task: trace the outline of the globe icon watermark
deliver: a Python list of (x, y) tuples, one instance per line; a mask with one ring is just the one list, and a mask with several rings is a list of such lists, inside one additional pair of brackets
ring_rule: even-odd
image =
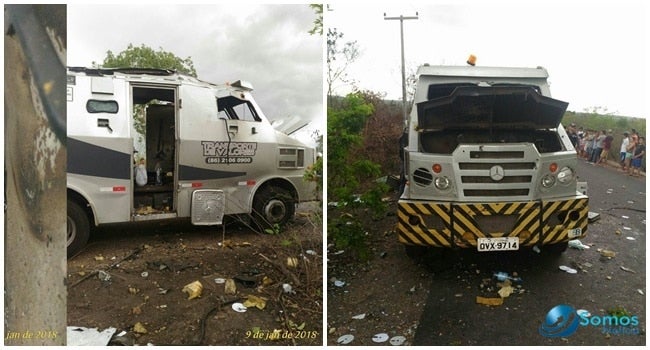
[(552, 338), (569, 336), (575, 333), (580, 324), (580, 319), (576, 311), (576, 309), (569, 305), (561, 304), (552, 308), (547, 314), (542, 324), (539, 328), (539, 333), (543, 336)]

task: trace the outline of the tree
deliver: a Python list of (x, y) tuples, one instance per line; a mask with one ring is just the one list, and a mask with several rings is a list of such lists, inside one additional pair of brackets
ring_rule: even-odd
[(323, 5), (321, 4), (310, 4), (309, 6), (314, 10), (317, 17), (314, 21), (314, 27), (308, 32), (312, 35), (317, 34), (317, 33), (322, 36), (323, 32)]
[(362, 133), (369, 119), (374, 114), (374, 108), (372, 104), (367, 102), (362, 93), (348, 94), (339, 107), (328, 107), (327, 132), (327, 187), (328, 199), (340, 204), (333, 210), (328, 212), (328, 236), (338, 248), (349, 248), (361, 258), (366, 258), (368, 254), (366, 240), (369, 227), (364, 227), (364, 223), (361, 218), (367, 216), (377, 218), (385, 213), (385, 204), (381, 199), (386, 190), (385, 186), (374, 180), (381, 172), (380, 166), (363, 156), (360, 152), (363, 146), (364, 139)]
[(327, 39), (327, 73), (328, 95), (328, 105), (332, 102), (331, 98), (333, 93), (333, 86), (338, 80), (345, 84), (349, 84), (354, 83), (354, 80), (348, 78), (346, 71), (350, 64), (351, 64), (359, 57), (360, 53), (357, 41), (347, 42), (340, 47), (339, 44), (344, 35), (343, 33), (338, 32), (336, 28), (328, 28)]
[(116, 55), (109, 49), (101, 67), (108, 68), (123, 68), (127, 67), (140, 68), (149, 68), (168, 69), (172, 70), (195, 77), (197, 76), (191, 57), (183, 59), (171, 53), (160, 48), (156, 51), (149, 47), (143, 44), (136, 48), (133, 44), (129, 44), (127, 49)]

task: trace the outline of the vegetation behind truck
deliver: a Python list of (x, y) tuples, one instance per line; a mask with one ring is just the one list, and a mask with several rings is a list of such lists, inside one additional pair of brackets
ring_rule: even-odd
[(480, 251), (518, 250), (523, 247), (542, 247), (553, 252), (564, 252), (568, 241), (585, 236), (588, 220), (588, 200), (585, 183), (578, 183), (576, 173), (577, 155), (565, 130), (560, 123), (568, 104), (550, 97), (547, 71), (542, 68), (512, 68), (461, 66), (425, 66), (419, 68), (414, 104), (408, 123), (408, 144), (404, 151), (405, 188), (398, 202), (398, 237), (409, 253), (422, 251), (421, 247), (449, 247), (474, 248)]
[[(273, 128), (252, 97), (250, 84), (240, 81), (231, 84), (215, 85), (173, 71), (154, 69), (105, 69), (69, 68), (67, 81), (68, 199), (68, 255), (73, 254), (84, 246), (88, 238), (90, 226), (111, 223), (187, 218), (197, 225), (220, 225), (225, 215), (250, 214), (261, 228), (284, 223), (294, 215), (296, 203), (315, 199), (314, 186), (302, 180), (304, 172), (314, 161), (315, 155), (313, 149)], [(135, 177), (138, 172), (145, 172), (147, 181), (138, 184)], [(143, 113), (144, 118), (136, 118), (137, 113)]]

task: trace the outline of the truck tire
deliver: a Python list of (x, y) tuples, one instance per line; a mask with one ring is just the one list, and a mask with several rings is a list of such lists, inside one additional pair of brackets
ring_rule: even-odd
[(253, 207), (253, 218), (258, 227), (263, 231), (267, 229), (272, 229), (277, 225), (282, 225), (289, 221), (293, 216), (295, 212), (295, 200), (289, 191), (281, 187), (271, 186), (266, 186), (259, 191), (254, 198)]
[(81, 206), (74, 201), (68, 200), (67, 203), (67, 255), (69, 259), (83, 249), (87, 242), (89, 237), (90, 227), (88, 216)]

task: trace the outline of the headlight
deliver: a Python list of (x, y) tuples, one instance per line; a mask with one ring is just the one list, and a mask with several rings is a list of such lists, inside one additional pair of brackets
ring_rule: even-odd
[(543, 187), (548, 188), (552, 187), (555, 183), (555, 177), (549, 173), (542, 178), (541, 183)]
[(573, 180), (575, 176), (574, 172), (571, 168), (567, 167), (563, 167), (558, 173), (557, 176), (557, 180), (562, 184), (567, 184), (573, 181)]
[(446, 177), (442, 176), (444, 177), (436, 177), (434, 183), (436, 188), (440, 190), (445, 190), (449, 188), (450, 186), (450, 180)]

